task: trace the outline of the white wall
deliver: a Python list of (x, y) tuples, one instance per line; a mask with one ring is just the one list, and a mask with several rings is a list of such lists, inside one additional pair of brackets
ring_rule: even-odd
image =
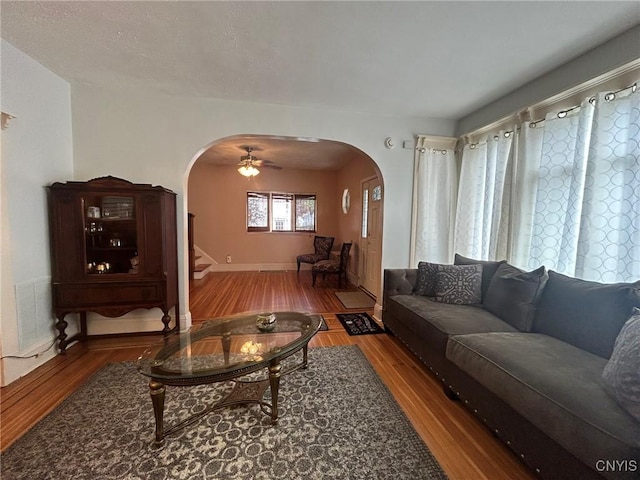
[(460, 120), (456, 128), (456, 136), (461, 136), (503, 118), (531, 105), (551, 97), (636, 60), (640, 57), (640, 25), (634, 27), (552, 71), (547, 73), (515, 90), (473, 112)]
[[(178, 193), (178, 227), (181, 232), (186, 224), (184, 208), (187, 172), (199, 151), (214, 141), (224, 137), (239, 134), (259, 134), (310, 137), (341, 141), (361, 149), (378, 164), (384, 178), (385, 192), (383, 268), (407, 267), (409, 262), (410, 227), (412, 192), (413, 150), (400, 147), (390, 150), (384, 147), (385, 138), (391, 136), (399, 140), (412, 140), (415, 134), (453, 135), (454, 121), (360, 114), (331, 110), (303, 108), (162, 95), (140, 90), (113, 91), (85, 86), (72, 86), (73, 129), (76, 180), (86, 180), (107, 174), (122, 177), (134, 182), (159, 184)], [(184, 284), (187, 277), (184, 253), (181, 259), (181, 311), (186, 312), (187, 289)], [(184, 252), (186, 233), (179, 237), (179, 248)]]
[[(39, 351), (49, 345), (55, 337), (50, 298), (50, 269), (47, 201), (45, 187), (55, 181), (65, 181), (72, 178), (73, 162), (70, 85), (7, 42), (2, 39), (0, 57), (2, 70), (1, 87), (2, 111), (16, 116), (2, 133), (1, 167), (2, 171), (1, 211), (2, 249), (0, 273), (2, 294), (1, 303), (0, 332), (3, 356), (25, 356)], [(2, 361), (3, 373), (3, 384), (9, 383), (56, 354), (53, 348), (35, 359), (6, 358)]]

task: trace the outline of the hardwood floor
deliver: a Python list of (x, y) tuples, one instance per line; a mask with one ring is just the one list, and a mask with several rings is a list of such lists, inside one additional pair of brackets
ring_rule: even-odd
[[(253, 272), (211, 273), (201, 280), (194, 281), (191, 287), (190, 309), (194, 323), (209, 318), (246, 311), (269, 310), (296, 310), (323, 313), (330, 330), (319, 332), (310, 343), (310, 347), (319, 347), (356, 344), (360, 347), (449, 477), (455, 480), (532, 480), (536, 477), (500, 442), (458, 402), (451, 401), (443, 393), (440, 385), (413, 355), (389, 334), (357, 336), (348, 336), (334, 314), (347, 311), (333, 294), (337, 289), (333, 278), (318, 282), (315, 289), (311, 287), (311, 273), (306, 270), (299, 272)], [(1, 447), (3, 451), (58, 405), (90, 376), (107, 363), (135, 360), (149, 344), (160, 337), (148, 335), (89, 339), (86, 343), (72, 345), (65, 356), (58, 356), (19, 380), (0, 390)], [(351, 286), (342, 290), (358, 290)]]

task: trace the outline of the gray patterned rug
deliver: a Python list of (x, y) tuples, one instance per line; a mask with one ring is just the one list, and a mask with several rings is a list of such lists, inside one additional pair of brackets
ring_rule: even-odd
[[(0, 458), (3, 480), (132, 479), (325, 479), (446, 479), (445, 475), (373, 369), (357, 346), (310, 348), (308, 369), (291, 373), (281, 381), (279, 424), (272, 426), (256, 405), (228, 408), (210, 413), (185, 429), (166, 438), (164, 446), (153, 448), (154, 419), (146, 380), (137, 372), (133, 363), (110, 364), (98, 372), (77, 391), (7, 450)], [(164, 425), (169, 426), (220, 398), (228, 387), (219, 384), (215, 386), (183, 387), (167, 387)]]

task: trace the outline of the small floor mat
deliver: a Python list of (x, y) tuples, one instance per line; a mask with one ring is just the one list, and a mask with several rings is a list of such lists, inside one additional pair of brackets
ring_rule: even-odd
[(349, 335), (359, 335), (384, 333), (384, 331), (370, 315), (364, 312), (360, 313), (338, 313), (336, 316), (343, 326)]
[(347, 291), (343, 292), (335, 292), (336, 296), (345, 307), (346, 308), (357, 308), (362, 309), (373, 308), (375, 304), (375, 300), (365, 293), (361, 291)]

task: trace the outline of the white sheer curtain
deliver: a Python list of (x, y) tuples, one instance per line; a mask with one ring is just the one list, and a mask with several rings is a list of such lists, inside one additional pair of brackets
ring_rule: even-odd
[(534, 212), (535, 208), (544, 130), (539, 126), (531, 126), (524, 124), (516, 134), (514, 140), (514, 167), (513, 178), (514, 186), (511, 206), (509, 249), (507, 257), (512, 264), (523, 269), (528, 267), (530, 256)]
[(573, 275), (575, 271), (577, 248), (583, 197), (585, 189), (587, 159), (594, 107), (586, 99), (579, 109), (574, 110), (564, 118), (558, 118), (557, 113), (549, 113), (544, 123), (544, 134), (537, 189), (529, 265), (530, 269), (543, 265), (559, 272)]
[(602, 93), (597, 98), (587, 172), (587, 189), (585, 193), (581, 228), (578, 245), (576, 272), (577, 276), (609, 282), (640, 280), (640, 94), (635, 93), (627, 97), (606, 101)]
[[(640, 93), (630, 88), (613, 94), (602, 93), (565, 112), (552, 112), (534, 128), (525, 123), (508, 132), (502, 131), (475, 144), (465, 146), (462, 155), (457, 200), (452, 199), (455, 180), (454, 162), (429, 149), (417, 156), (414, 183), (414, 232), (411, 261), (426, 260), (442, 263), (450, 262), (453, 252), (481, 260), (505, 259), (522, 269), (535, 269), (542, 265), (557, 272), (580, 278), (610, 283), (640, 280)], [(454, 227), (452, 248), (450, 230), (452, 222)], [(455, 208), (455, 220), (449, 216)]]
[(501, 258), (506, 258), (508, 251), (510, 215), (509, 210), (512, 192), (512, 150), (513, 136), (512, 132), (499, 131), (495, 136), (475, 144), (465, 146), (463, 152), (455, 225), (454, 248), (456, 253), (473, 258), (483, 260)]
[(556, 271), (581, 278), (607, 282), (640, 280), (640, 94), (634, 93), (607, 101), (604, 93), (598, 95), (594, 103), (585, 100), (578, 111), (561, 119), (551, 113), (545, 121), (532, 231), (529, 267), (533, 268), (542, 264)]
[(416, 266), (418, 261), (427, 261), (437, 263), (451, 263), (453, 256), (453, 221), (455, 214), (455, 205), (457, 190), (457, 168), (454, 147), (455, 139), (450, 139), (450, 148), (432, 148), (429, 142), (420, 136), (416, 151), (414, 175), (414, 221), (411, 265)]

